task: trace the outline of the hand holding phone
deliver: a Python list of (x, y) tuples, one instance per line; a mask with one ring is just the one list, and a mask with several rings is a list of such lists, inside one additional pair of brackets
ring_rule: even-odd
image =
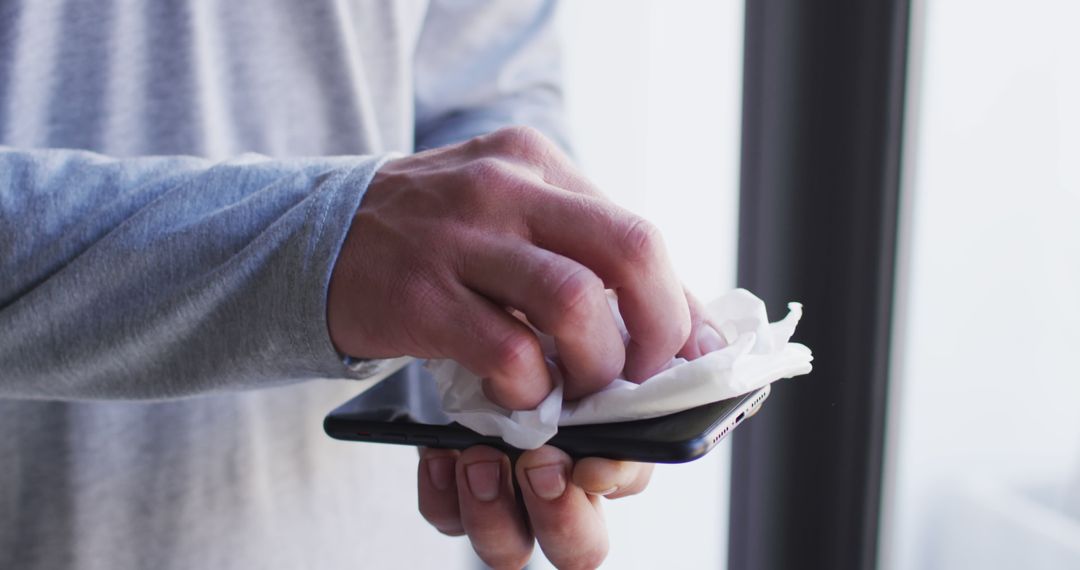
[(424, 518), (442, 533), (453, 536), (468, 534), (479, 556), (492, 567), (523, 567), (531, 554), (535, 539), (556, 567), (596, 567), (605, 558), (608, 546), (600, 498), (617, 499), (637, 494), (647, 488), (654, 465), (637, 461), (688, 461), (702, 456), (737, 425), (759, 409), (769, 388), (731, 401), (717, 403), (660, 418), (615, 424), (562, 428), (550, 444), (529, 452), (511, 448), (496, 438), (488, 438), (451, 422), (442, 412), (433, 380), (422, 367), (413, 364), (333, 411), (325, 420), (326, 433), (339, 439), (421, 446), (417, 475), (419, 508)]
[[(515, 455), (521, 452), (496, 437), (481, 435), (452, 421), (444, 414), (430, 374), (419, 365), (412, 364), (331, 412), (324, 421), (324, 429), (332, 437), (343, 440), (456, 449), (465, 449), (474, 445), (487, 445)], [(713, 448), (740, 423), (759, 409), (769, 392), (767, 387), (745, 395), (656, 418), (626, 422), (562, 427), (549, 444), (576, 458), (595, 457), (644, 462), (679, 463), (697, 459)]]

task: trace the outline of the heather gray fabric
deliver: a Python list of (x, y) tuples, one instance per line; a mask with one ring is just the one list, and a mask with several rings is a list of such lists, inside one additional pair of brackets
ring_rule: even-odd
[(551, 2), (282, 0), (182, 1), (17, 0), (0, 3), (0, 568), (322, 568), (455, 566), (415, 513), (415, 452), (333, 442), (320, 432), (323, 414), (358, 390), (325, 333), (325, 293), (333, 262), (369, 180), (388, 154), (447, 144), (509, 124), (532, 124), (563, 142)]

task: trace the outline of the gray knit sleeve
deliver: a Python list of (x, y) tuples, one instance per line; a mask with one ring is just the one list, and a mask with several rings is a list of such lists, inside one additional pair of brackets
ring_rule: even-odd
[(325, 322), (326, 291), (333, 265), (365, 188), (385, 157), (374, 156), (278, 160), (250, 154), (219, 163), (188, 157), (111, 158), (83, 151), (0, 149), (0, 397), (52, 399), (154, 399), (266, 386), (310, 379), (358, 377), (332, 348)]

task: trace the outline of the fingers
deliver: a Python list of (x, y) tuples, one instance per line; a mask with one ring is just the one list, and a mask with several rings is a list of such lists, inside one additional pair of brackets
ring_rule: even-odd
[(515, 471), (533, 530), (546, 557), (558, 568), (596, 568), (606, 556), (608, 548), (606, 529), (597, 498), (589, 495), (571, 480), (572, 460), (567, 454), (553, 447), (545, 446), (539, 449), (526, 452), (519, 457)]
[(685, 294), (690, 313), (691, 325), (691, 333), (678, 355), (689, 360), (693, 360), (708, 353), (723, 348), (727, 343), (707, 318), (707, 314), (703, 305), (690, 291), (686, 289)]
[[(653, 465), (594, 458), (581, 459), (575, 464), (566, 453), (549, 446), (523, 453), (513, 468), (505, 454), (491, 447), (477, 446), (462, 452), (433, 449), (422, 449), (418, 481), (421, 514), (440, 531), (450, 535), (467, 534), (477, 555), (492, 568), (522, 568), (532, 553), (534, 533), (546, 557), (558, 568), (595, 568), (604, 560), (608, 549), (608, 540), (598, 495), (615, 498), (636, 494), (646, 488), (653, 469)], [(516, 477), (525, 511), (515, 496), (511, 476)]]
[(591, 457), (579, 460), (574, 466), (573, 475), (573, 482), (589, 494), (603, 496), (612, 499), (638, 494), (646, 488), (651, 478), (654, 466), (653, 464), (630, 462)]
[(529, 205), (527, 225), (537, 245), (571, 258), (594, 271), (608, 287), (616, 290), (621, 313), (630, 336), (626, 357), (625, 374), (629, 380), (643, 380), (662, 368), (685, 344), (691, 332), (690, 314), (683, 288), (674, 273), (658, 230), (646, 221), (602, 200), (578, 193), (560, 191), (535, 198)]
[(483, 379), (484, 392), (493, 402), (512, 410), (533, 409), (549, 394), (553, 386), (537, 337), (527, 326), (496, 305), (461, 286), (454, 300), (445, 303), (417, 319), (430, 329), (424, 332), (441, 350), (441, 356), (452, 358)]
[(617, 377), (624, 367), (625, 356), (623, 339), (610, 309), (603, 282), (588, 268), (568, 258), (533, 246), (523, 241), (504, 241), (487, 243), (476, 251), (465, 265), (463, 278), (467, 285), (485, 296), (524, 312), (530, 322), (540, 330), (554, 337), (559, 356), (566, 373), (564, 398), (575, 399), (601, 389)]
[(419, 509), (423, 517), (439, 531), (450, 536), (460, 536), (464, 533), (459, 506), (456, 479), (456, 464), (460, 453), (455, 450), (421, 448), (418, 466), (418, 495)]
[(659, 233), (654, 226), (607, 201), (594, 186), (578, 173), (564, 153), (537, 131), (526, 127), (511, 127), (476, 139), (475, 150), (480, 153), (488, 152), (514, 160), (536, 175), (537, 183), (520, 185), (531, 190), (519, 197), (528, 216), (527, 225), (536, 245), (578, 261), (600, 276), (608, 287), (618, 290), (620, 309), (630, 335), (624, 372), (629, 380), (643, 380), (662, 368), (685, 344), (691, 331), (689, 312), (681, 285), (674, 275)]
[(456, 467), (457, 499), (459, 503), (462, 524), (478, 556), (487, 564), (496, 569), (519, 569), (527, 564), (533, 550), (533, 538), (517, 503), (513, 487), (510, 461), (505, 454), (487, 446), (477, 446), (462, 452)]

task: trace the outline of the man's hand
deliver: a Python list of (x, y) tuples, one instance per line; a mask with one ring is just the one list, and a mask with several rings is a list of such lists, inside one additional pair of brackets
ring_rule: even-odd
[[(686, 295), (672, 270), (658, 231), (650, 223), (608, 201), (579, 174), (558, 148), (533, 129), (510, 128), (457, 145), (412, 155), (386, 164), (373, 179), (352, 224), (330, 282), (327, 315), (330, 336), (338, 350), (355, 357), (383, 358), (405, 355), (453, 359), (484, 379), (486, 395), (509, 409), (533, 409), (552, 389), (536, 335), (506, 309), (518, 309), (541, 331), (554, 336), (566, 375), (565, 398), (574, 399), (604, 387), (622, 371), (631, 381), (648, 378), (680, 351), (691, 358), (700, 352)], [(625, 347), (607, 303), (605, 288), (614, 289), (631, 339)]]
[[(596, 568), (607, 555), (608, 542), (600, 501), (601, 495), (611, 499), (636, 494), (645, 488), (652, 473), (653, 465), (588, 458), (574, 462), (564, 452), (549, 446), (523, 453), (513, 466), (506, 455), (490, 447), (477, 446), (463, 452), (437, 449), (422, 449), (418, 474), (419, 508), (424, 517), (441, 532), (453, 536), (468, 534), (476, 552), (485, 563), (496, 569), (520, 569), (528, 562), (533, 549), (534, 537), (551, 563), (561, 569)], [(515, 478), (521, 490), (523, 509), (515, 496), (513, 485)]]
[[(523, 314), (535, 328), (554, 337), (565, 377), (564, 396), (572, 400), (601, 389), (619, 375), (638, 382), (650, 376), (677, 354), (691, 359), (722, 346), (720, 336), (702, 320), (704, 314), (673, 273), (658, 231), (646, 221), (612, 203), (583, 178), (556, 146), (532, 129), (510, 128), (457, 145), (412, 155), (386, 164), (374, 178), (355, 217), (330, 281), (327, 314), (330, 336), (338, 350), (356, 357), (382, 358), (405, 355), (453, 359), (483, 379), (485, 394), (508, 409), (533, 409), (553, 388), (536, 335), (512, 313)], [(506, 456), (490, 447), (475, 447), (465, 451), (423, 450), (418, 487), (421, 512), (435, 527), (448, 534), (467, 533), (480, 556), (494, 567), (518, 568), (528, 559), (535, 535), (546, 555), (560, 568), (593, 567), (603, 559), (608, 546), (597, 496), (618, 497), (637, 493), (647, 485), (652, 466), (590, 458), (573, 463), (566, 454), (550, 446), (522, 454), (513, 470)], [(625, 345), (609, 307), (604, 289), (614, 289), (630, 339)], [(521, 486), (526, 512), (514, 501), (514, 478)]]

